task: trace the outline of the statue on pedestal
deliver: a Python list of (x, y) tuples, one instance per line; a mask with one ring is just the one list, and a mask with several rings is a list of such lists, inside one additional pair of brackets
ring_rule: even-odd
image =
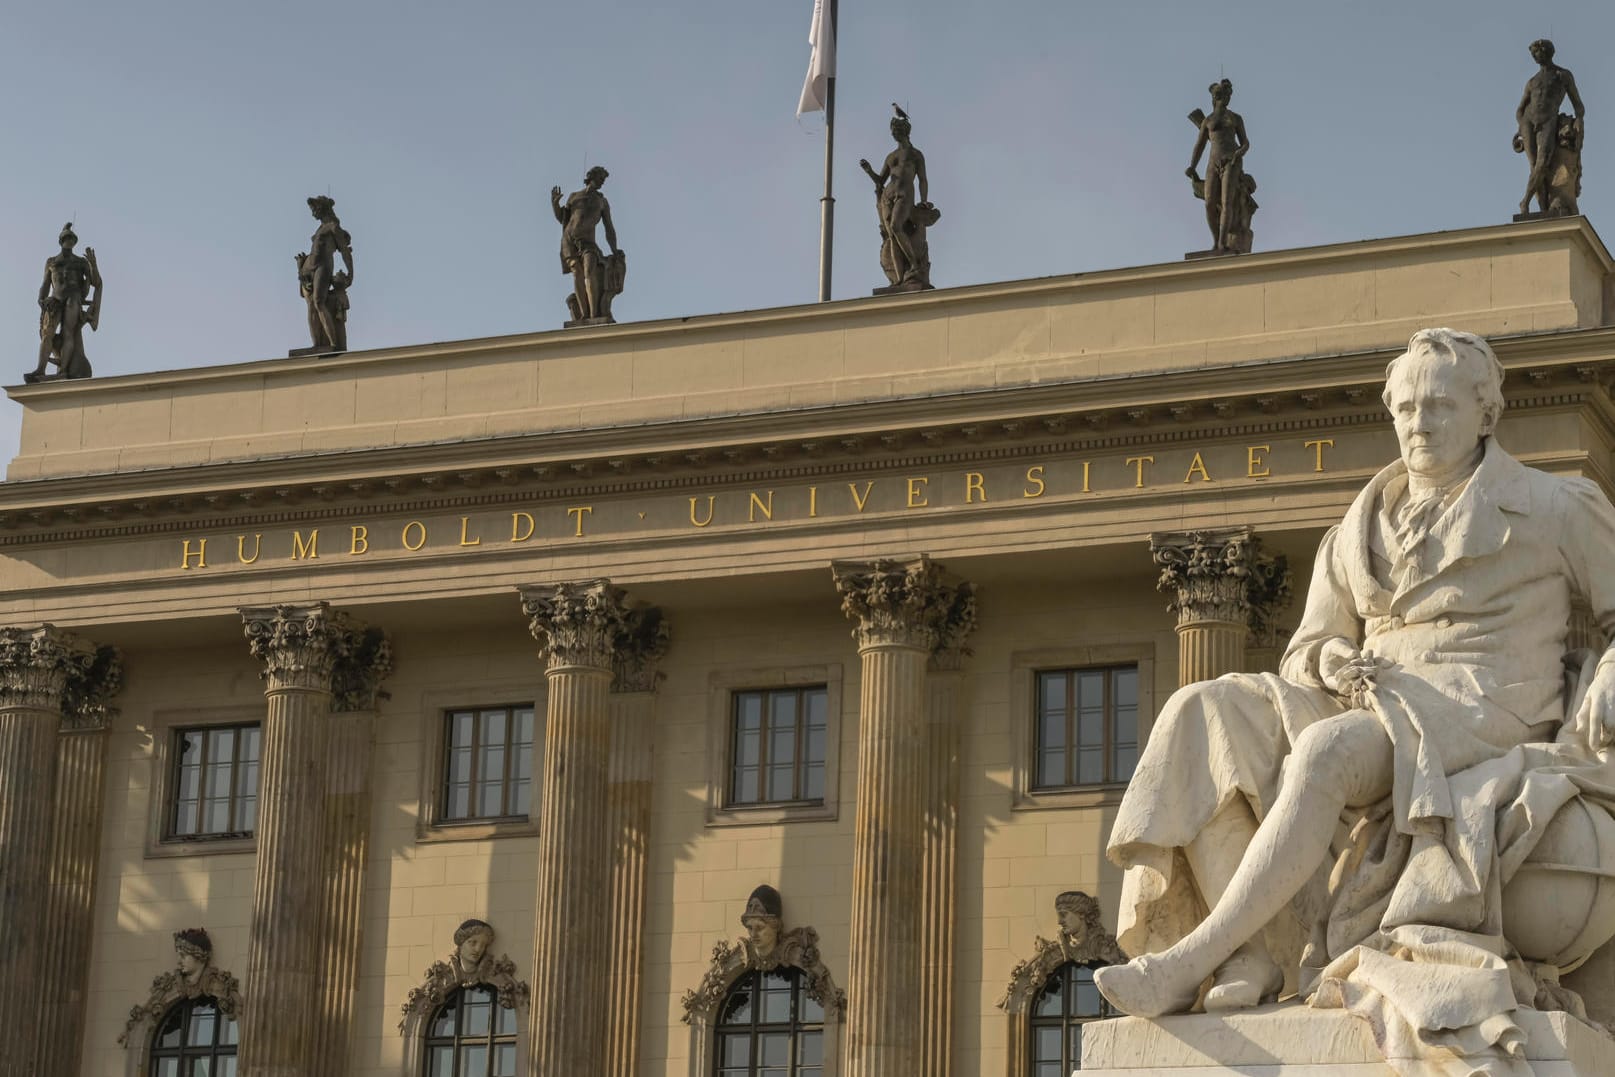
[[(1387, 370), (1385, 398), (1402, 456), (1375, 476), (1320, 545), (1306, 608), (1277, 674), (1232, 674), (1181, 689), (1163, 707), (1118, 812), (1107, 854), (1125, 870), (1117, 939), (1134, 960), (1095, 972), (1096, 984), (1117, 1009), (1140, 1016), (1251, 1007), (1278, 996), (1288, 978), (1315, 1008), (1344, 1008), (1367, 1020), (1390, 1065), (1406, 1074), (1524, 1072), (1524, 1034), (1513, 1015), (1518, 1006), (1576, 1010), (1581, 1003), (1558, 981), (1615, 936), (1615, 648), (1572, 650), (1568, 644), (1573, 605), (1585, 601), (1606, 641), (1615, 630), (1615, 509), (1593, 480), (1555, 476), (1520, 464), (1497, 441), (1503, 370), (1484, 339), (1436, 328), (1419, 332)], [(1308, 942), (1299, 954), (1274, 950), (1286, 927)]]
[[(307, 306), (308, 323), (312, 344), (309, 348), (292, 350), (291, 355), (312, 355), (344, 352), (347, 348), (346, 323), (349, 306), (348, 290), (353, 280), (354, 267), (350, 234), (342, 227), (334, 209), (334, 200), (327, 196), (316, 196), (306, 199), (312, 214), (320, 223), (312, 237), (310, 249), (295, 256), (300, 292)], [(345, 271), (333, 271), (336, 254), (341, 254)]]
[[(93, 248), (87, 247), (82, 257), (73, 251), (78, 239), (69, 222), (59, 233), (60, 252), (47, 259), (38, 299), (40, 310), (40, 342), (37, 368), (23, 376), (28, 384), (60, 378), (88, 378), (91, 374), (91, 367), (84, 351), (83, 333), (86, 325), (92, 330), (98, 329), (102, 282)], [(46, 373), (49, 364), (58, 366), (57, 374)]]
[(894, 103), (895, 115), (889, 127), (898, 147), (888, 154), (878, 174), (865, 158), (858, 163), (875, 185), (877, 211), (882, 242), (880, 262), (890, 282), (889, 287), (874, 289), (876, 295), (932, 289), (926, 230), (940, 219), (940, 211), (928, 200), (928, 183), (924, 155), (910, 142), (911, 122), (906, 113)]
[[(1555, 48), (1551, 41), (1541, 38), (1530, 45), (1531, 56), (1540, 64), (1539, 71), (1528, 80), (1516, 114), (1518, 130), (1513, 139), (1513, 151), (1526, 153), (1530, 168), (1527, 187), (1516, 220), (1532, 216), (1562, 216), (1578, 214), (1585, 109), (1571, 71), (1553, 64)], [(1558, 109), (1568, 96), (1575, 115), (1560, 114)], [(1531, 199), (1536, 198), (1539, 208), (1535, 215), (1530, 212)]]
[[(551, 187), (552, 211), (562, 227), (560, 255), (562, 271), (574, 277), (574, 293), (566, 299), (572, 318), (565, 323), (566, 327), (615, 323), (611, 310), (612, 300), (623, 291), (626, 273), (626, 254), (619, 249), (609, 203), (600, 190), (609, 174), (605, 168), (596, 165), (587, 171), (584, 189), (572, 193), (562, 204), (560, 187)], [(595, 239), (597, 225), (603, 225), (612, 254), (606, 257)]]
[[(1203, 200), (1214, 245), (1206, 254), (1228, 254), (1249, 253), (1252, 248), (1252, 217), (1258, 206), (1253, 197), (1256, 181), (1244, 171), (1243, 160), (1250, 145), (1241, 116), (1228, 108), (1234, 90), (1231, 81), (1224, 78), (1209, 86), (1213, 107), (1209, 116), (1196, 108), (1187, 117), (1197, 130), (1197, 137), (1186, 176), (1190, 179), (1195, 196)], [(1202, 154), (1210, 147), (1206, 174), (1203, 180), (1197, 170)]]

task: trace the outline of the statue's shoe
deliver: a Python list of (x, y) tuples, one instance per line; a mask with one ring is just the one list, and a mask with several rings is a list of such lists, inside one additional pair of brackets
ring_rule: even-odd
[(1200, 983), (1199, 977), (1185, 984), (1177, 983), (1185, 975), (1180, 965), (1171, 961), (1164, 962), (1154, 955), (1143, 955), (1124, 964), (1102, 967), (1094, 970), (1094, 982), (1103, 996), (1117, 1009), (1126, 1014), (1143, 1017), (1155, 1017), (1188, 1011), (1195, 1001)]
[(1211, 1012), (1250, 1008), (1276, 999), (1284, 984), (1283, 972), (1265, 951), (1243, 948), (1218, 968), (1203, 1002), (1204, 1010)]

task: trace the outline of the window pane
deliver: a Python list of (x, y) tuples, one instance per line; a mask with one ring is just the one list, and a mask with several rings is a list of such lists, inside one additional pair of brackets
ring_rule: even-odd
[(430, 1038), (451, 1037), (455, 1034), (455, 1028), (457, 1020), (457, 1012), (458, 992), (449, 998), (438, 1010), (431, 1024), (429, 1034)]
[(731, 990), (725, 1002), (718, 1021), (718, 1025), (749, 1025), (752, 1019), (751, 994), (750, 987), (754, 977), (744, 977)]
[(748, 1067), (751, 1060), (750, 1035), (730, 1033), (723, 1036), (720, 1052), (721, 1064), (725, 1067)]
[(825, 772), (825, 765), (821, 762), (807, 764), (804, 770), (804, 779), (803, 798), (810, 800), (823, 800), (824, 796)]
[(747, 692), (737, 694), (736, 699), (737, 728), (743, 731), (755, 731), (761, 729), (762, 703), (762, 693)]
[(177, 1048), (182, 1044), (184, 1023), (184, 1007), (182, 1003), (173, 1007), (166, 1016), (154, 1040), (155, 1045), (160, 1048)]
[(1081, 1063), (1082, 1023), (1073, 1023), (1068, 1027), (1070, 1042), (1069, 1059), (1073, 1069), (1081, 1069)]
[(734, 803), (756, 803), (759, 798), (759, 770), (755, 767), (737, 768), (734, 783), (735, 790)]
[(512, 814), (519, 816), (527, 816), (530, 812), (531, 782), (524, 779), (515, 783), (512, 800)]
[(800, 994), (799, 1007), (799, 1020), (805, 1024), (821, 1024), (824, 1019), (824, 1012), (822, 1006), (805, 990)]
[(490, 1077), (517, 1077), (516, 1048), (515, 1044), (500, 1044), (495, 1046), (495, 1058), (493, 1070)]
[(828, 696), (827, 689), (821, 687), (808, 689), (803, 692), (803, 701), (807, 724), (811, 727), (825, 728), (828, 723)]
[(459, 1031), (461, 1036), (485, 1036), (489, 1035), (491, 1020), (489, 994), (481, 988), (462, 989), (461, 1023)]
[(474, 716), (471, 711), (451, 712), (450, 719), (451, 746), (456, 747), (469, 747), (473, 741), (473, 726)]
[(783, 1068), (789, 1065), (790, 1034), (785, 1032), (759, 1034), (757, 1038), (758, 1053), (758, 1061), (762, 1066)]
[(496, 1006), (495, 1036), (516, 1035), (518, 1030), (517, 1025), (517, 1015), (515, 1010), (501, 1005)]
[(450, 1046), (435, 1046), (430, 1049), (428, 1072), (428, 1077), (453, 1077), (453, 1066), (454, 1048)]
[(179, 1059), (170, 1057), (158, 1061), (155, 1072), (155, 1077), (179, 1077)]
[(483, 730), (481, 739), (483, 744), (495, 743), (502, 744), (506, 742), (506, 735), (507, 712), (503, 709), (482, 711)]
[(1093, 981), (1092, 971), (1084, 966), (1074, 969), (1073, 982), (1074, 991), (1073, 996), (1072, 1015), (1082, 1017), (1104, 1016), (1104, 1002)]
[(804, 1031), (799, 1033), (798, 1040), (797, 1060), (799, 1065), (806, 1066), (821, 1066), (823, 1062), (823, 1054), (822, 1033), (815, 1031)]
[(763, 985), (760, 993), (762, 1009), (759, 1020), (765, 1024), (774, 1024), (787, 1023), (791, 1020), (791, 979), (777, 970), (763, 974)]
[(242, 762), (251, 762), (256, 763), (260, 758), (260, 751), (261, 729), (257, 726), (246, 726), (241, 731), (241, 742), (238, 757)]
[(485, 1043), (475, 1045), (461, 1045), (460, 1050), (460, 1077), (486, 1077), (489, 1061), (489, 1047)]
[(197, 1005), (192, 1009), (187, 1034), (187, 1045), (192, 1046), (212, 1046), (214, 1042), (216, 1011), (210, 1006)]
[(212, 1067), (210, 1058), (198, 1058), (192, 1060), (189, 1071), (189, 1077), (212, 1077)]
[(227, 1016), (221, 1016), (219, 1043), (226, 1046), (233, 1046), (238, 1044), (239, 1040), (238, 1024), (235, 1018)]
[(1103, 755), (1102, 749), (1098, 747), (1082, 749), (1078, 754), (1077, 783), (1082, 784), (1100, 783), (1104, 781)]
[(1044, 711), (1039, 720), (1039, 746), (1044, 749), (1061, 749), (1065, 748), (1066, 732), (1066, 713), (1062, 711)]
[(237, 1059), (232, 1055), (222, 1055), (217, 1057), (217, 1077), (237, 1077)]
[(1063, 749), (1041, 751), (1038, 758), (1037, 785), (1042, 786), (1061, 786), (1067, 783), (1065, 770), (1067, 756)]
[(1049, 977), (1033, 1004), (1033, 1015), (1037, 1017), (1062, 1017), (1063, 979), (1062, 973), (1058, 971)]
[(1033, 1058), (1038, 1063), (1052, 1062), (1057, 1065), (1062, 1062), (1062, 1028), (1058, 1026), (1044, 1026), (1033, 1029)]

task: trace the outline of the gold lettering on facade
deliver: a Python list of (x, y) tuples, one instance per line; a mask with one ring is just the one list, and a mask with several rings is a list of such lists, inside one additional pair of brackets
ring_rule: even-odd
[(1323, 452), (1325, 447), (1333, 448), (1335, 444), (1334, 439), (1322, 439), (1304, 442), (1305, 447), (1315, 449), (1315, 461), (1314, 472), (1325, 472)]
[[(188, 569), (194, 567), (207, 567), (205, 559), (207, 538), (197, 540), (198, 544), (196, 551), (191, 550), (193, 540), (187, 539), (183, 540), (182, 557), (182, 569)], [(197, 564), (192, 566), (189, 560), (194, 556), (197, 560)]]
[(715, 508), (715, 495), (707, 495), (706, 514), (704, 520), (697, 517), (697, 497), (689, 497), (690, 521), (693, 526), (703, 528), (709, 525), (712, 521)]
[(1090, 482), (1090, 471), (1091, 463), (1085, 460), (1082, 465), (1083, 471), (1083, 478), (1082, 493), (1091, 493)]
[(982, 502), (986, 502), (988, 499), (984, 489), (984, 474), (977, 472), (969, 472), (966, 476), (966, 505), (974, 502), (978, 494)]
[(575, 537), (584, 537), (584, 515), (592, 515), (593, 506), (580, 506), (567, 509), (567, 514), (573, 517), (575, 522)]
[[(427, 530), (425, 524), (419, 521), (410, 521), (404, 526), (401, 536), (402, 544), (406, 550), (417, 551), (425, 545), (427, 538)], [(418, 532), (418, 537), (412, 544), (411, 535), (412, 528)]]
[[(512, 529), (511, 542), (515, 543), (529, 540), (533, 535), (536, 528), (535, 518), (529, 513), (522, 511), (514, 511), (512, 515)], [(521, 529), (525, 523), (525, 532)]]
[(353, 525), (351, 529), (351, 538), (350, 555), (361, 555), (368, 552), (368, 528), (364, 525)]
[(1271, 471), (1263, 454), (1271, 451), (1271, 445), (1256, 445), (1247, 447), (1247, 478), (1270, 477)]
[(1190, 483), (1198, 471), (1202, 482), (1209, 482), (1213, 481), (1204, 463), (1200, 451), (1195, 451), (1193, 458), (1183, 483)]
[(242, 564), (252, 564), (260, 557), (262, 533), (254, 533), (254, 551), (251, 558), (246, 557), (244, 548), (246, 535), (238, 535), (238, 561)]
[(873, 479), (865, 483), (864, 490), (861, 497), (857, 490), (856, 484), (849, 482), (848, 486), (853, 498), (857, 512), (862, 513), (865, 509), (871, 491), (874, 484)]
[(817, 511), (817, 486), (809, 486), (809, 518), (816, 518), (818, 514)]
[(1045, 468), (1041, 465), (1035, 465), (1027, 468), (1025, 475), (1027, 486), (1023, 491), (1023, 498), (1031, 499), (1043, 496), (1046, 488), (1046, 481), (1042, 478)]
[(928, 499), (926, 491), (929, 481), (928, 477), (913, 477), (907, 479), (907, 508), (928, 507)]
[(312, 529), (306, 541), (300, 531), (294, 531), (292, 538), (292, 559), (318, 559), (317, 544), (319, 529)]
[(1136, 475), (1135, 488), (1145, 488), (1145, 465), (1154, 463), (1156, 459), (1152, 456), (1127, 457), (1125, 463), (1136, 467)]
[(765, 520), (772, 520), (774, 490), (768, 490), (766, 502), (758, 496), (756, 492), (751, 492), (748, 507), (748, 522), (755, 522), (757, 514), (761, 513)]
[(480, 537), (473, 539), (468, 536), (469, 518), (465, 516), (461, 516), (461, 533), (459, 545), (462, 547), (473, 547), (481, 545)]

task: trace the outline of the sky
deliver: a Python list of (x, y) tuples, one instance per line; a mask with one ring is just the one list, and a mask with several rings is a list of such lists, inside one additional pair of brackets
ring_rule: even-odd
[[(9, 3), (0, 14), (0, 135), (8, 147), (0, 177), (0, 329), (14, 385), (35, 362), (39, 279), (66, 220), (97, 253), (105, 282), (101, 327), (86, 343), (97, 376), (274, 358), (309, 342), (292, 259), (313, 233), (306, 197), (329, 192), (355, 247), (349, 346), (359, 350), (560, 328), (567, 311), (549, 188), (578, 189), (588, 165), (601, 164), (629, 276), (613, 313), (629, 322), (812, 302), (816, 299), (824, 117), (794, 115), (808, 61), (812, 0), (435, 0), (83, 0), (71, 6)], [(1509, 147), (1533, 38), (1552, 36), (1590, 111), (1581, 205), (1596, 226), (1615, 192), (1615, 71), (1599, 62), (1615, 40), (1615, 5), (1603, 0), (1527, 3), (1492, 0), (1227, 0), (1221, 4), (1147, 0), (840, 0), (834, 299), (854, 298), (881, 284), (873, 187), (857, 165), (886, 155), (892, 101), (908, 111), (942, 219), (930, 232), (934, 284), (943, 287), (1172, 261), (1210, 245), (1202, 209), (1183, 174), (1195, 137), (1186, 113), (1210, 106), (1207, 85), (1226, 74), (1253, 145), (1245, 165), (1258, 182), (1257, 251), (1507, 222), (1523, 192), (1526, 164)], [(0, 402), (0, 459), (15, 454), (21, 407)]]

